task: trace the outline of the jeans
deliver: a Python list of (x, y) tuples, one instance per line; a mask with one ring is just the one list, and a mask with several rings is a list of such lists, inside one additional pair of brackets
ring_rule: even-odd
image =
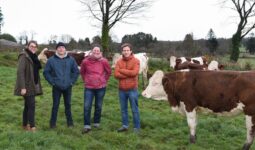
[(23, 126), (27, 126), (28, 122), (30, 125), (30, 127), (35, 127), (35, 96), (23, 96), (24, 100), (24, 104), (23, 117)]
[(134, 128), (140, 129), (140, 115), (138, 105), (138, 93), (137, 89), (132, 89), (127, 91), (119, 90), (119, 98), (121, 110), (122, 120), (122, 126), (126, 128), (128, 128), (129, 121), (128, 120), (128, 100), (129, 100), (131, 107), (133, 116), (133, 120)]
[(51, 126), (55, 126), (56, 125), (57, 117), (58, 110), (61, 96), (63, 93), (65, 109), (65, 113), (67, 121), (67, 124), (68, 126), (73, 125), (72, 115), (71, 110), (71, 101), (72, 87), (70, 87), (64, 90), (60, 89), (56, 87), (54, 87), (52, 88), (53, 104), (51, 117), (50, 124)]
[(94, 122), (95, 124), (99, 124), (100, 123), (101, 115), (103, 100), (105, 94), (106, 88), (95, 89), (91, 89), (85, 88), (84, 91), (84, 124), (85, 128), (92, 128), (90, 127), (91, 121), (90, 122), (91, 114), (91, 110), (94, 97), (95, 97), (95, 103), (94, 118)]

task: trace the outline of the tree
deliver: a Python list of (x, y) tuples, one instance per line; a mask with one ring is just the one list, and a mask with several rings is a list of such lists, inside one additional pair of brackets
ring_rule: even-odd
[(229, 2), (233, 5), (232, 9), (237, 12), (240, 20), (239, 21), (236, 32), (233, 35), (231, 41), (232, 39), (231, 50), (231, 54), (230, 59), (235, 62), (237, 62), (239, 57), (240, 49), (239, 51), (240, 44), (242, 40), (251, 30), (255, 28), (255, 21), (254, 23), (255, 15), (255, 1), (253, 0), (223, 0), (223, 4), (226, 5), (227, 2)]
[(95, 35), (92, 39), (92, 44), (96, 44), (94, 43), (98, 44), (101, 44), (101, 38), (98, 34), (96, 37)]
[(157, 38), (153, 37), (151, 34), (147, 34), (142, 32), (138, 32), (140, 33), (129, 35), (124, 35), (122, 39), (122, 43), (123, 43), (127, 42), (132, 44), (133, 46), (137, 48), (141, 48), (144, 47), (148, 49), (149, 45), (152, 43), (153, 43), (157, 42)]
[(19, 42), (20, 44), (27, 45), (28, 43), (28, 32), (27, 31), (23, 31), (22, 33), (21, 31), (19, 38)]
[(118, 22), (124, 22), (125, 20), (135, 18), (140, 14), (146, 10), (150, 4), (151, 0), (100, 0), (78, 0), (86, 7), (86, 11), (89, 11), (92, 17), (98, 21), (101, 22), (101, 34), (102, 44), (103, 50), (105, 55), (109, 55), (109, 33), (112, 27)]
[(68, 48), (69, 50), (76, 49), (78, 44), (77, 41), (73, 38), (72, 37), (68, 44)]
[(60, 36), (60, 40), (64, 43), (69, 43), (71, 41), (72, 37), (71, 35), (67, 34), (63, 34)]
[(0, 39), (4, 39), (10, 41), (17, 42), (15, 38), (10, 34), (9, 34), (5, 33), (7, 34), (2, 34), (0, 35)]
[(219, 45), (215, 34), (213, 30), (211, 29), (210, 29), (207, 35), (206, 46), (209, 50), (210, 52), (210, 53), (214, 54), (214, 53), (218, 47)]
[(0, 8), (0, 35), (1, 33), (1, 28), (3, 25), (3, 15), (1, 10), (1, 6)]
[(187, 55), (192, 55), (192, 51), (194, 50), (194, 46), (193, 33), (189, 33), (191, 34), (186, 34), (186, 35), (182, 44), (183, 46), (183, 50), (187, 52)]
[(254, 54), (255, 52), (255, 40), (254, 33), (252, 33), (251, 36), (250, 36), (245, 44), (246, 45), (246, 49), (248, 49), (249, 53)]

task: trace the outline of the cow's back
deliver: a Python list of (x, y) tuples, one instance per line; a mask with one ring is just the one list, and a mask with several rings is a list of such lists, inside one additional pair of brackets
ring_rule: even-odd
[[(166, 74), (163, 79), (163, 85), (165, 90), (173, 90), (165, 92), (173, 96), (174, 99), (179, 105), (180, 101), (185, 103), (188, 111), (192, 111), (196, 106), (204, 107), (219, 113), (225, 111), (229, 111), (235, 107), (240, 103), (246, 104), (254, 99), (255, 99), (255, 94), (253, 94), (252, 89), (255, 89), (255, 72), (225, 71), (218, 72), (210, 71), (193, 71), (189, 72), (177, 72)], [(171, 87), (164, 87), (166, 86), (173, 86)], [(171, 83), (165, 83), (169, 81)], [(171, 100), (168, 101), (171, 103)]]

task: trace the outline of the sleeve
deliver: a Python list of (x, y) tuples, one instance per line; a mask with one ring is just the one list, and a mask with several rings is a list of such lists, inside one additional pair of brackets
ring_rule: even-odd
[(85, 59), (84, 59), (81, 64), (80, 72), (82, 80), (85, 82), (85, 78), (86, 68)]
[(18, 60), (17, 76), (18, 85), (21, 89), (25, 89), (25, 81), (26, 83), (25, 78), (25, 63), (26, 59), (25, 56), (20, 56)]
[(103, 64), (104, 65), (105, 75), (106, 80), (108, 81), (111, 75), (111, 73), (112, 71), (108, 61), (106, 59)]
[(119, 79), (123, 79), (127, 78), (127, 76), (120, 73), (120, 69), (119, 60), (115, 66), (114, 75), (115, 78)]
[(75, 60), (72, 58), (72, 63), (73, 61), (71, 71), (71, 84), (73, 85), (77, 80), (80, 72), (78, 68), (78, 66)]
[(43, 72), (44, 77), (49, 83), (50, 84), (53, 86), (55, 85), (54, 82), (51, 72), (53, 71), (51, 59), (49, 59), (46, 64)]
[(138, 75), (139, 73), (140, 62), (138, 61), (137, 61), (133, 64), (135, 65), (133, 69), (132, 70), (126, 69), (120, 69), (119, 72), (124, 75), (130, 77), (134, 77)]

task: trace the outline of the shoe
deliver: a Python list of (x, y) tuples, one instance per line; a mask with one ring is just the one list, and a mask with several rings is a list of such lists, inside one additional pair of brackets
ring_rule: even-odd
[(98, 123), (96, 123), (92, 126), (95, 128), (99, 128), (100, 124)]
[(91, 129), (89, 128), (83, 128), (82, 133), (83, 134), (85, 134), (91, 131)]
[(24, 130), (29, 131), (30, 129), (30, 125), (28, 124), (24, 126), (24, 124), (22, 127)]
[(56, 128), (56, 125), (50, 125), (51, 130), (52, 129)]
[(36, 131), (36, 127), (32, 127), (32, 129), (31, 127), (29, 131), (34, 132)]
[(140, 129), (138, 128), (134, 128), (133, 131), (135, 134), (139, 134), (140, 133)]
[(128, 131), (128, 128), (122, 127), (118, 129), (117, 132), (123, 132)]
[(73, 128), (75, 126), (72, 124), (68, 124), (67, 127), (69, 128)]

